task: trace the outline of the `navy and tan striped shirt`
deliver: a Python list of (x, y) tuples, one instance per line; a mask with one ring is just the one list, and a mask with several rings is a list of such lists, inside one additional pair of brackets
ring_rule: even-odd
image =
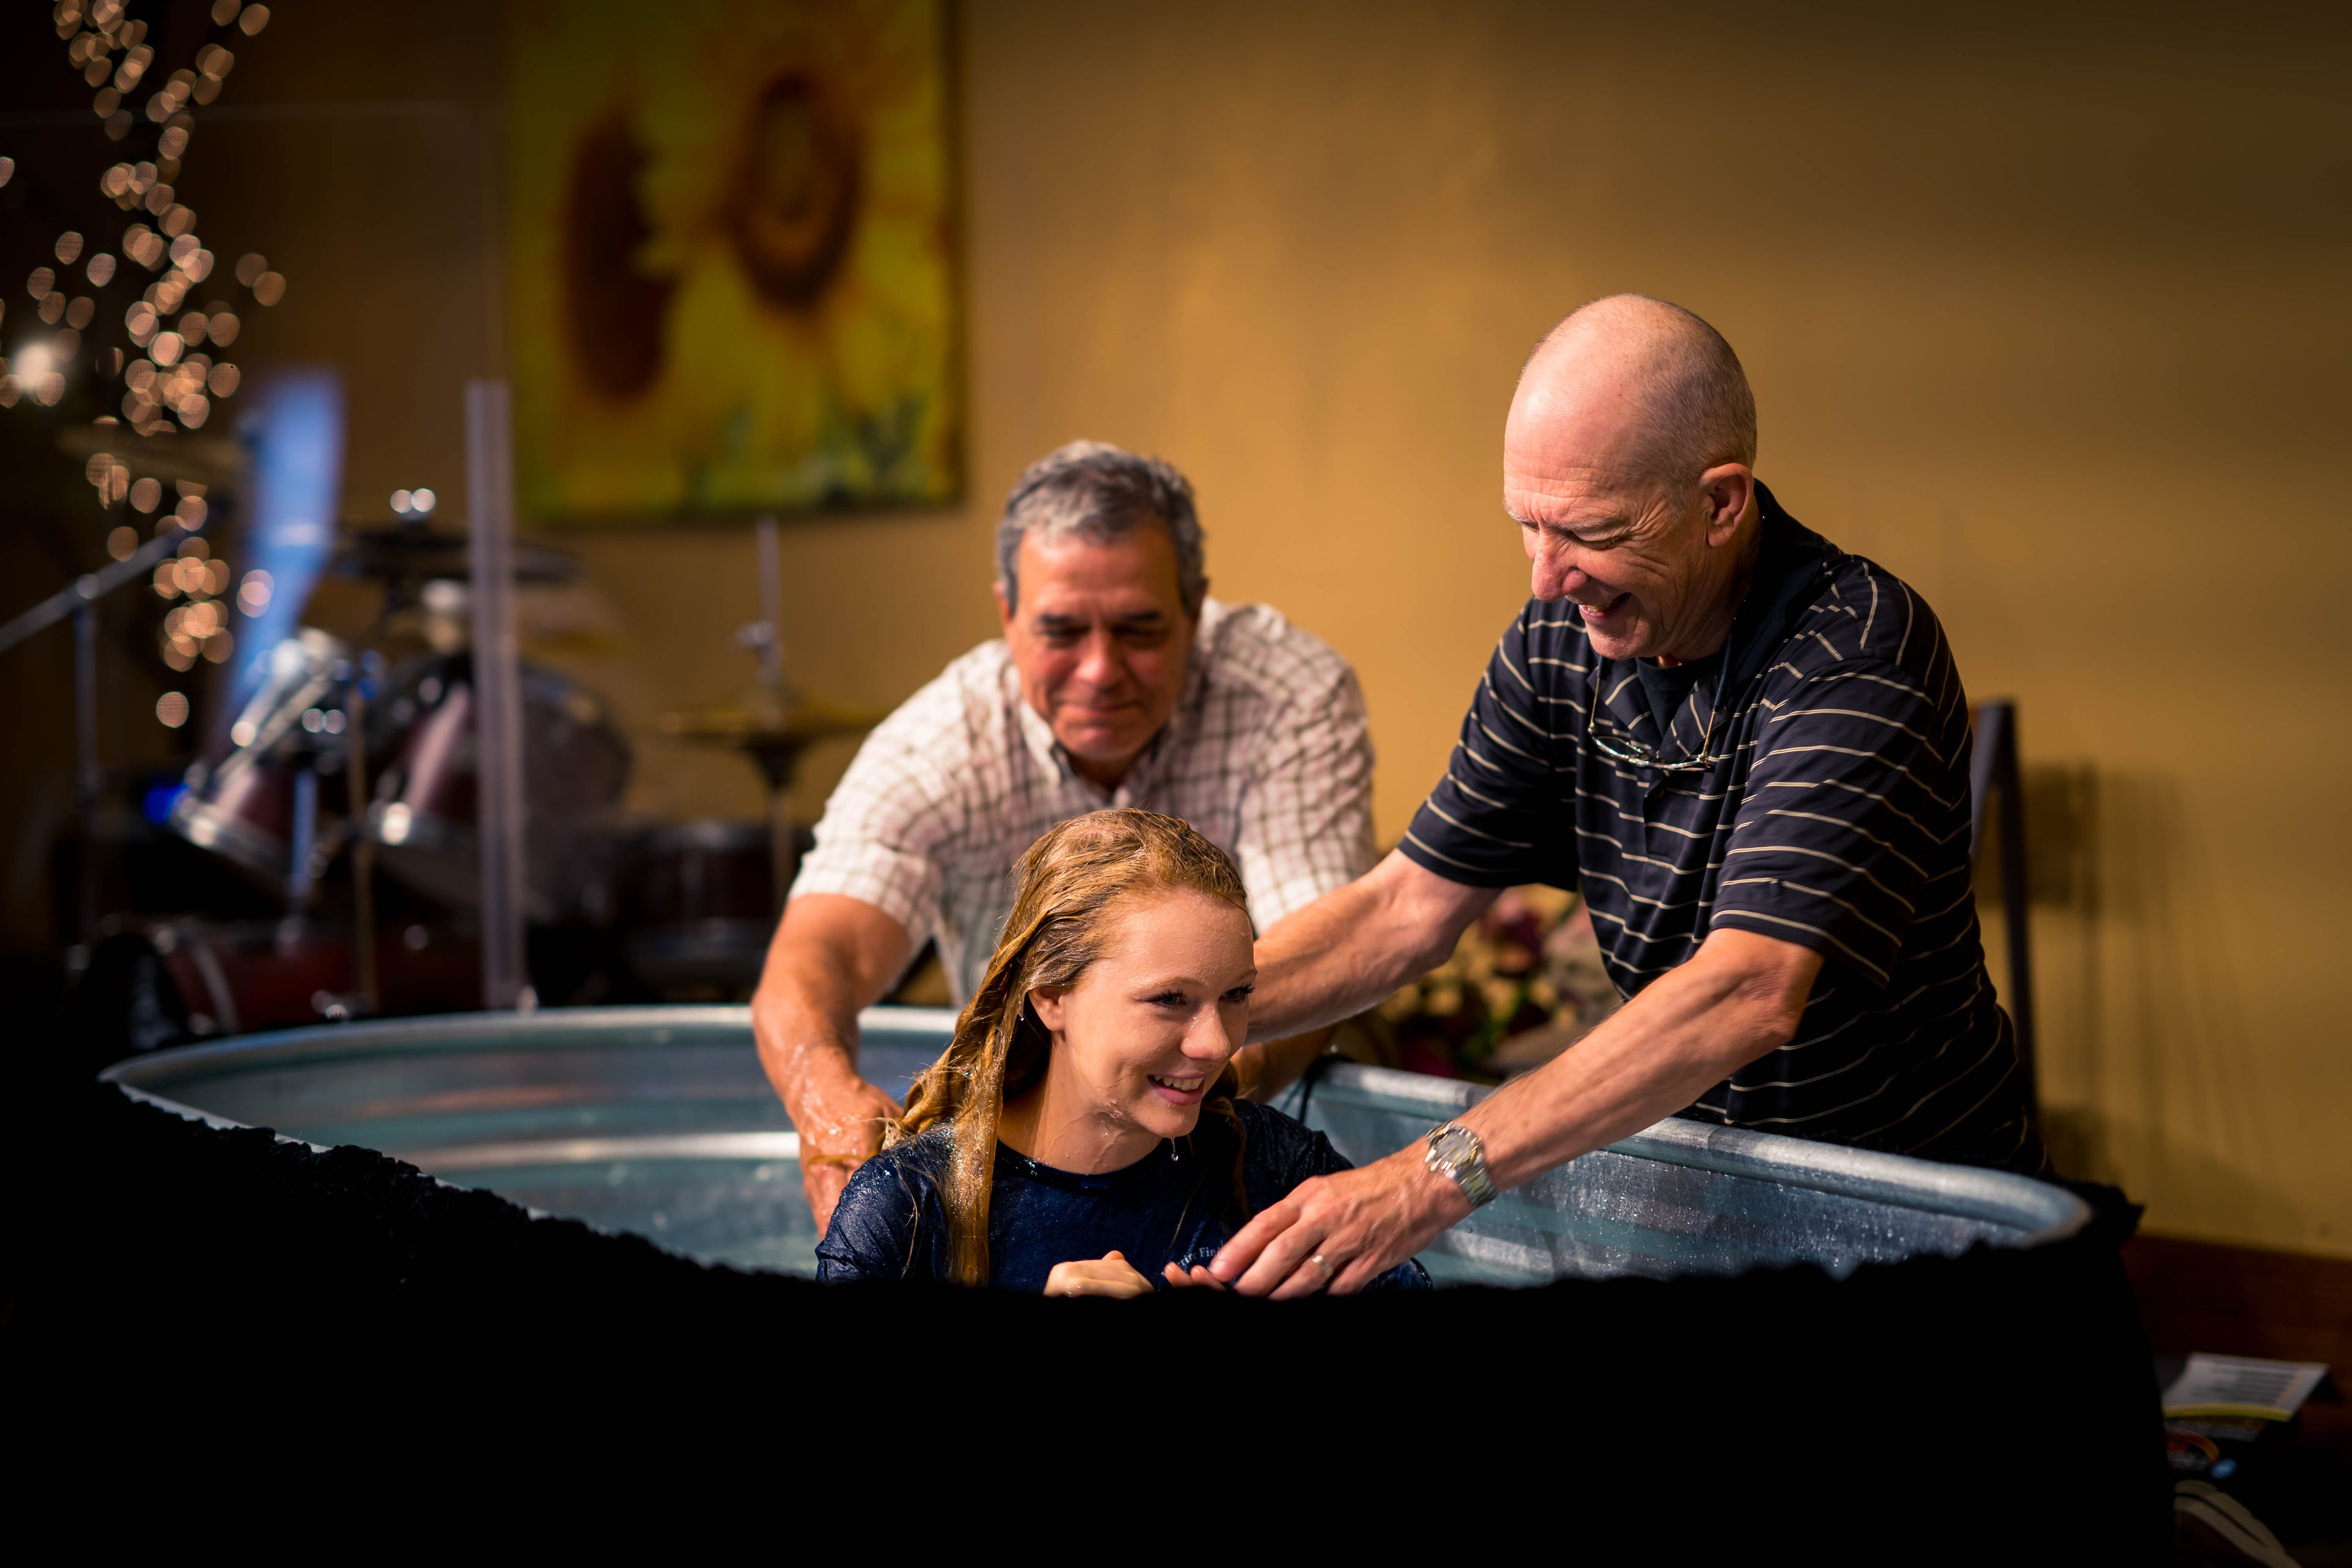
[[(1671, 709), (1668, 730), (1636, 663), (1599, 658), (1572, 604), (1531, 600), (1498, 644), (1469, 710), (1447, 774), (1418, 813), (1401, 849), (1426, 870), (1461, 884), (1491, 887), (1540, 881), (1582, 892), (1612, 979), (1628, 996), (1691, 955), (1710, 929), (1743, 929), (1804, 945), (1825, 958), (1793, 1040), (1708, 1090), (1684, 1116), (1926, 1157), (2033, 1169), (2042, 1161), (2010, 1019), (1998, 1005), (1983, 962), (1969, 865), (1969, 711), (1939, 622), (1917, 594), (1872, 561), (1844, 553), (1788, 516), (1759, 484), (1760, 541), (1755, 572), (1722, 655)], [(1702, 772), (1672, 772), (1616, 761), (1589, 742), (1594, 729), (1623, 752), (1719, 759)]]

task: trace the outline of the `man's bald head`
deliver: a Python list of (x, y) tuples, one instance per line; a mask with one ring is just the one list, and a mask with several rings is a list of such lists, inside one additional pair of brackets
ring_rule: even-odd
[(1753, 468), (1758, 448), (1755, 402), (1743, 369), (1727, 342), (1710, 324), (1678, 305), (1625, 293), (1593, 300), (1563, 319), (1538, 343), (1523, 368), (1512, 418), (1559, 416), (1621, 420), (1611, 455), (1619, 484), (1655, 484), (1677, 492), (1715, 465), (1736, 462)]

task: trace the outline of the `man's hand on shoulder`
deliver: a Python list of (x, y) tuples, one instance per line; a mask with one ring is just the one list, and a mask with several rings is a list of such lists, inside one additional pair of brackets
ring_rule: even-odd
[(880, 998), (905, 966), (913, 946), (905, 928), (892, 917), (858, 899), (836, 894), (807, 894), (792, 900), (775, 935), (752, 1006), (753, 1032), (762, 1067), (799, 1133), (803, 1189), (819, 1235), (826, 1230), (844, 1187), (856, 1168), (878, 1151), (884, 1127), (903, 1113), (897, 1102), (857, 1073), (857, 1013)]
[(803, 1079), (793, 1117), (800, 1142), (800, 1163), (804, 1193), (820, 1237), (829, 1229), (832, 1215), (852, 1174), (878, 1152), (885, 1127), (903, 1115), (903, 1106), (852, 1070), (841, 1073), (812, 1072)]
[(1354, 1294), (1415, 1253), (1470, 1212), (1470, 1205), (1452, 1180), (1427, 1170), (1418, 1143), (1370, 1165), (1309, 1179), (1253, 1218), (1221, 1249), (1207, 1271), (1242, 1294), (1286, 1300), (1327, 1290), (1335, 1295)]

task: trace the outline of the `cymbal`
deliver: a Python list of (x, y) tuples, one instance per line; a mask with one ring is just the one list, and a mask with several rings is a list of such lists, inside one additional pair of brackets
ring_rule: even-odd
[(885, 712), (805, 698), (788, 704), (768, 704), (756, 701), (739, 706), (718, 706), (673, 711), (661, 716), (657, 725), (663, 732), (702, 742), (725, 745), (746, 752), (778, 747), (799, 747), (821, 740), (864, 733), (887, 716)]
[[(385, 524), (345, 522), (340, 534), (332, 568), (339, 576), (392, 581), (432, 579), (467, 579), (470, 574), (470, 541), (466, 533), (436, 531), (419, 520)], [(574, 558), (550, 547), (519, 541), (511, 547), (517, 581), (548, 583), (571, 581), (579, 574), (580, 566)]]
[(244, 452), (233, 439), (188, 434), (161, 434), (144, 437), (121, 425), (70, 425), (58, 429), (56, 438), (60, 448), (84, 462), (100, 452), (110, 454), (141, 477), (185, 480), (208, 486), (234, 487), (242, 476)]

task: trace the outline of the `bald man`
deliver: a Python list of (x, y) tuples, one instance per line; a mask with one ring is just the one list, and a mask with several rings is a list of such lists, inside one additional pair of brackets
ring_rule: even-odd
[(1536, 880), (1581, 891), (1625, 1005), (1570, 1050), (1385, 1161), (1303, 1185), (1245, 1226), (1213, 1262), (1215, 1275), (1248, 1294), (1349, 1293), (1415, 1252), (1496, 1193), (1670, 1115), (1927, 1157), (2033, 1170), (2043, 1161), (2013, 1035), (1984, 968), (1969, 869), (1970, 716), (1937, 618), (1906, 584), (1800, 525), (1755, 478), (1755, 401), (1730, 345), (1692, 313), (1658, 300), (1620, 295), (1589, 304), (1554, 328), (1526, 364), (1506, 425), (1503, 501), (1532, 564), (1532, 598), (1497, 645), (1443, 779), (1398, 848), (1361, 879), (1310, 904), (1259, 944), (1252, 1037), (1291, 1036), (1363, 1009), (1434, 965), (1504, 887)]

